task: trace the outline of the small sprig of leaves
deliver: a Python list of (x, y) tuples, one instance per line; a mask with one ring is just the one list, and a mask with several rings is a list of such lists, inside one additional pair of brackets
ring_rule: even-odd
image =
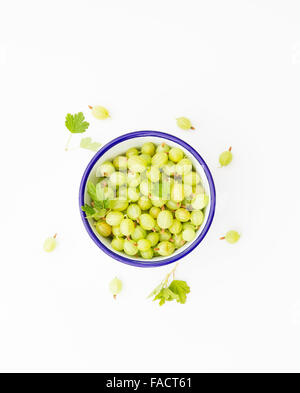
[(108, 199), (100, 200), (98, 198), (95, 184), (91, 182), (87, 182), (87, 191), (91, 199), (92, 200), (91, 205), (85, 204), (82, 208), (82, 212), (83, 210), (86, 214), (86, 218), (93, 218), (97, 220), (98, 219), (105, 217), (110, 207), (110, 202)]
[(102, 209), (104, 208), (107, 209), (110, 207), (110, 203), (108, 199), (99, 199), (98, 195), (97, 194), (97, 189), (94, 183), (89, 181), (87, 184), (87, 191), (89, 195), (93, 202), (93, 206), (94, 204), (95, 208)]
[(66, 115), (65, 124), (66, 127), (71, 133), (67, 142), (67, 144), (65, 150), (67, 151), (71, 140), (72, 134), (81, 133), (87, 132), (86, 131), (90, 124), (86, 121), (84, 116), (82, 112), (73, 115), (69, 113)]
[[(82, 211), (86, 213), (86, 217), (87, 219), (92, 218), (96, 220), (98, 220), (105, 217), (108, 212), (107, 208), (103, 208), (100, 206), (106, 206), (105, 201), (103, 201), (103, 204), (97, 203), (92, 202), (93, 206), (86, 204), (85, 205), (81, 207)], [(96, 206), (97, 204), (97, 208)]]
[(87, 204), (85, 204), (85, 205), (81, 207), (82, 211), (86, 213), (86, 217), (88, 218), (93, 217), (93, 216), (96, 212), (94, 208), (91, 206)]
[[(178, 266), (178, 262), (172, 270), (166, 277), (151, 293), (148, 297), (149, 298), (153, 297), (153, 301), (159, 300), (159, 305), (162, 306), (167, 301), (171, 301), (175, 300), (179, 303), (184, 304), (187, 298), (187, 294), (190, 293), (190, 288), (185, 281), (179, 280), (174, 279), (176, 270)], [(173, 280), (169, 285), (169, 281), (172, 274), (173, 276)]]
[(110, 207), (110, 201), (107, 199), (99, 201), (94, 201), (94, 204), (95, 208), (99, 210), (100, 209), (109, 209)]

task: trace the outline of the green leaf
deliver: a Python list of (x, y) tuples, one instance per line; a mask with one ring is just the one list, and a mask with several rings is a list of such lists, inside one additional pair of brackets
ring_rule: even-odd
[(92, 200), (96, 202), (97, 201), (98, 201), (96, 190), (96, 186), (91, 182), (88, 182), (87, 187), (87, 191)]
[(87, 204), (86, 204), (80, 208), (86, 213), (86, 218), (94, 218), (96, 221), (106, 216), (107, 212), (107, 209), (105, 209), (101, 208), (102, 204), (103, 203), (100, 203), (94, 202), (94, 206), (97, 208), (94, 208)]
[(165, 305), (166, 299), (163, 297), (162, 297), (159, 302), (159, 304), (161, 307), (164, 303)]
[(163, 282), (161, 283), (149, 294), (147, 298), (150, 298), (157, 295), (162, 289), (163, 287)]
[(95, 213), (95, 209), (92, 207), (86, 204), (85, 205), (81, 207), (82, 211), (84, 211), (85, 212), (87, 217), (93, 217), (93, 216)]
[(105, 199), (107, 200), (95, 201), (95, 207), (98, 209), (108, 209), (110, 205), (110, 204), (109, 200)]
[(105, 209), (109, 209), (110, 207), (110, 201), (107, 199), (103, 201), (103, 204)]
[(179, 298), (180, 297), (169, 288), (165, 288), (163, 289), (164, 297), (169, 301), (174, 300), (178, 300)]
[(160, 292), (154, 297), (153, 301), (160, 300), (159, 304), (162, 305), (163, 305), (168, 297), (169, 296), (165, 296), (164, 289), (166, 288), (162, 288)]
[(66, 115), (65, 124), (68, 130), (72, 133), (84, 133), (87, 129), (89, 127), (89, 123), (85, 121), (85, 118), (82, 112), (73, 115), (69, 113), (69, 114)]
[(86, 149), (96, 152), (98, 151), (101, 146), (101, 144), (97, 142), (93, 142), (91, 138), (89, 137), (85, 138), (82, 138), (81, 140), (80, 147)]
[(187, 294), (190, 293), (190, 288), (185, 281), (177, 280), (173, 280), (169, 287), (169, 288), (172, 292), (178, 296), (177, 302), (183, 304), (186, 302)]
[(158, 300), (160, 300), (159, 304), (160, 306), (164, 304), (165, 304), (166, 301), (170, 301), (175, 300), (179, 301), (179, 296), (173, 292), (168, 288), (162, 288), (158, 294), (157, 292), (157, 294), (153, 300), (153, 301)]
[(102, 209), (98, 210), (97, 208), (95, 215), (94, 213), (93, 217), (97, 222), (100, 219), (105, 217), (107, 213), (107, 210), (106, 209)]
[(103, 202), (101, 201), (94, 201), (95, 208), (100, 210), (103, 209)]

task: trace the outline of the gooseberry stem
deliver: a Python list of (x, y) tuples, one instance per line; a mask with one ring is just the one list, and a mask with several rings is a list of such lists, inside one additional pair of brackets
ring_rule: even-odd
[(71, 133), (67, 141), (66, 148), (65, 146), (65, 151), (68, 151), (69, 149), (69, 145), (71, 141), (72, 137), (72, 133)]
[(177, 262), (175, 266), (167, 275), (163, 283), (163, 286), (164, 288), (166, 284), (167, 286), (170, 276), (173, 275), (173, 280), (175, 277), (175, 272), (179, 264), (179, 262)]
[(116, 300), (117, 296), (115, 293), (113, 296), (114, 300)]
[(229, 152), (231, 152), (232, 148), (231, 146), (229, 149)]
[(221, 240), (225, 240), (225, 236), (224, 236), (219, 239)]
[(190, 130), (191, 128), (191, 130), (195, 130), (195, 127), (191, 126)]
[(55, 239), (56, 239), (57, 235), (57, 233), (52, 237)]
[(88, 105), (89, 109), (91, 109), (92, 111), (93, 107), (89, 105)]

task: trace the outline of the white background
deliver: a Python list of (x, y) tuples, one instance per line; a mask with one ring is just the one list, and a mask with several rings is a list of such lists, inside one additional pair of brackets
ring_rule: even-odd
[[(219, 370), (300, 370), (299, 162), (300, 46), (299, 1), (285, 0), (188, 1), (167, 0), (1, 1), (0, 12), (1, 203), (0, 288), (0, 370), (190, 371)], [(172, 267), (141, 269), (120, 264), (103, 254), (88, 237), (79, 216), (77, 197), (81, 175), (94, 153), (80, 149), (64, 152), (68, 133), (63, 125), (66, 113), (83, 111), (91, 124), (88, 135), (103, 144), (126, 132), (145, 129), (166, 131), (182, 138), (194, 146), (206, 160), (214, 176), (217, 190), (217, 210), (213, 225), (203, 243), (180, 264), (177, 277), (188, 282), (191, 292), (185, 305), (173, 303), (160, 307), (146, 297)], [(87, 105), (102, 104), (111, 110), (111, 120), (101, 121), (91, 118)], [(123, 280), (124, 290), (115, 302), (110, 295), (107, 285), (115, 275)], [(218, 169), (218, 154), (231, 145), (234, 153), (233, 164), (223, 169)], [(55, 252), (48, 255), (42, 251), (43, 239), (58, 232), (59, 245)], [(242, 234), (240, 242), (233, 246), (217, 239), (229, 229), (238, 229)], [(174, 118), (182, 115), (190, 117), (197, 130), (188, 132), (177, 129)], [(74, 136), (73, 148), (79, 144), (80, 136)]]

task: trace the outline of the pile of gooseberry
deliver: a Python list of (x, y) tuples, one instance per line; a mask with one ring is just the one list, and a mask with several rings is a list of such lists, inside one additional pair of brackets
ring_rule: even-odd
[(116, 251), (132, 257), (140, 257), (146, 259), (151, 259), (155, 257), (168, 257), (188, 242), (192, 242), (196, 237), (205, 217), (205, 210), (210, 200), (206, 193), (200, 177), (189, 158), (184, 154), (183, 150), (177, 147), (171, 147), (164, 143), (159, 145), (148, 142), (140, 148), (130, 148), (127, 152), (101, 164), (96, 169), (97, 183), (93, 185), (95, 192), (89, 194), (91, 198), (91, 205), (94, 209), (94, 214), (90, 217), (98, 234), (110, 240), (111, 247)]

